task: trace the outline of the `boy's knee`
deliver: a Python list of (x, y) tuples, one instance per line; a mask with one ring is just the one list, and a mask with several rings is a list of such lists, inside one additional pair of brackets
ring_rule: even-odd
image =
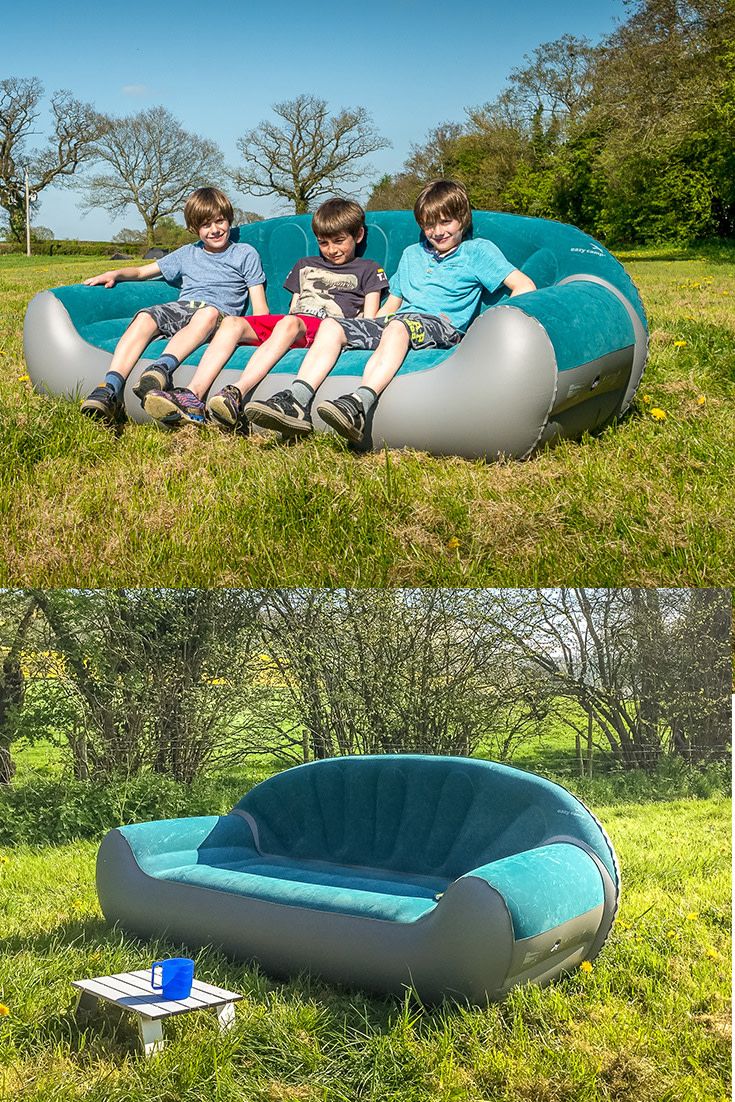
[(289, 336), (296, 337), (305, 330), (305, 324), (295, 315), (286, 315), (275, 325), (274, 330)]
[(337, 320), (330, 318), (326, 318), (321, 322), (316, 336), (326, 339), (342, 342), (345, 340), (344, 330)]
[(215, 327), (220, 313), (216, 307), (212, 306), (200, 307), (195, 316), (199, 320), (204, 327)]

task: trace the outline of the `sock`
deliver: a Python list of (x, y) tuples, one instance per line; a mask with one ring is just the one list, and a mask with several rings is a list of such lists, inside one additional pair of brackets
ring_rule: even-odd
[(290, 388), (294, 398), (298, 402), (307, 410), (311, 406), (315, 393), (314, 389), (306, 382), (297, 379)]
[(361, 386), (353, 393), (353, 397), (357, 398), (361, 403), (366, 414), (370, 411), (377, 401), (378, 397), (375, 391), (370, 388), (365, 386)]
[(162, 366), (170, 376), (180, 365), (180, 360), (171, 354), (169, 353), (164, 353), (157, 357), (153, 364), (156, 366)]
[(116, 396), (119, 396), (123, 391), (125, 380), (120, 374), (114, 371), (110, 371), (105, 376), (104, 382), (111, 388)]

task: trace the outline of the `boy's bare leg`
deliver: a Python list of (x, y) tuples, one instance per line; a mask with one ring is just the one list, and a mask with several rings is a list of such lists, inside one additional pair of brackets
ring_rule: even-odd
[(365, 367), (360, 385), (371, 389), (379, 396), (392, 380), (404, 361), (409, 349), (410, 340), (408, 331), (403, 323), (398, 321), (391, 321), (384, 330), (378, 347), (369, 359)]
[(403, 362), (410, 346), (409, 332), (401, 321), (391, 321), (386, 325), (377, 348), (368, 360), (359, 386), (352, 393), (344, 395), (334, 400), (319, 403), (317, 411), (324, 421), (353, 444), (360, 445), (364, 441), (368, 414), (378, 397), (395, 376)]
[(244, 413), (254, 424), (281, 432), (289, 436), (309, 434), (313, 429), (310, 413), (311, 400), (317, 388), (333, 368), (346, 343), (346, 338), (342, 327), (333, 319), (325, 319), (320, 325), (313, 343), (307, 352), (294, 382), (288, 389), (275, 395), (270, 400), (248, 402), (245, 406)]
[(210, 387), (239, 344), (257, 342), (257, 336), (246, 318), (230, 316), (223, 319), (218, 329), (203, 355), (188, 388), (201, 399)]
[(198, 309), (192, 316), (191, 320), (169, 340), (164, 349), (164, 354), (169, 354), (176, 357), (179, 362), (183, 362), (193, 351), (209, 338), (217, 323), (219, 312), (216, 307), (206, 306)]
[(120, 375), (123, 379), (127, 379), (147, 346), (159, 332), (156, 320), (148, 313), (139, 313), (132, 321), (119, 340), (112, 357), (109, 370)]
[(320, 325), (313, 343), (307, 352), (296, 377), (298, 381), (307, 383), (315, 392), (334, 367), (347, 342), (345, 332), (338, 322), (333, 319), (325, 319)]

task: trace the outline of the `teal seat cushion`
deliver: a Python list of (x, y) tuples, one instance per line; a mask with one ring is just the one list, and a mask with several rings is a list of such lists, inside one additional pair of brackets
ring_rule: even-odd
[(406, 923), (417, 920), (436, 906), (435, 896), (445, 890), (447, 882), (439, 877), (409, 877), (380, 870), (359, 869), (318, 861), (298, 861), (233, 851), (227, 856), (220, 851), (215, 863), (209, 863), (210, 857), (200, 853), (198, 861), (161, 869), (151, 874), (159, 878), (284, 905)]

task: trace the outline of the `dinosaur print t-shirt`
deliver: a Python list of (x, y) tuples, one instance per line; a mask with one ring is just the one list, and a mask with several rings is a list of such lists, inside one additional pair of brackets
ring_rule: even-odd
[(291, 313), (310, 314), (322, 317), (338, 317), (355, 318), (363, 312), (365, 297), (370, 292), (387, 290), (388, 282), (384, 271), (376, 262), (363, 258), (356, 258), (342, 265), (333, 265), (320, 255), (300, 259), (286, 277), (284, 288), (300, 297), (290, 309)]

